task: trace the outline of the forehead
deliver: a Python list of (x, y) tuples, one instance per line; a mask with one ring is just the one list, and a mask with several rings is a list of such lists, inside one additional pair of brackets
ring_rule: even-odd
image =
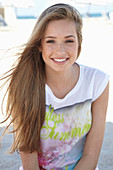
[(57, 36), (59, 34), (65, 35), (66, 34), (76, 34), (76, 25), (74, 21), (72, 20), (67, 19), (64, 19), (60, 20), (56, 20), (50, 21), (46, 27), (45, 31), (45, 35), (44, 33), (45, 37), (47, 35), (52, 35), (52, 34)]

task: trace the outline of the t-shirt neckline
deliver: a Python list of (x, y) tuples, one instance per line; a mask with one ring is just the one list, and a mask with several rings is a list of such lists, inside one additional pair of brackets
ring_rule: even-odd
[(83, 73), (83, 70), (80, 64), (77, 63), (78, 67), (79, 65), (80, 71), (78, 80), (76, 84), (70, 92), (62, 99), (56, 97), (53, 93), (49, 86), (46, 84), (46, 93), (50, 93), (49, 94), (53, 100), (59, 103), (63, 102), (69, 97), (76, 91), (77, 91), (80, 86), (83, 76), (82, 71)]

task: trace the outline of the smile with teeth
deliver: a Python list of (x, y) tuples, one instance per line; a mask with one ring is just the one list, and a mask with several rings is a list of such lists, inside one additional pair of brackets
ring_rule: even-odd
[(67, 60), (67, 58), (62, 59), (58, 59), (54, 58), (53, 60), (59, 62), (63, 62)]

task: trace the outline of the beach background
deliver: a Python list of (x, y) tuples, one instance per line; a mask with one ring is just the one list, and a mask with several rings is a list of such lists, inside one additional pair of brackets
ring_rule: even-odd
[[(102, 70), (110, 75), (110, 87), (109, 102), (106, 120), (106, 126), (104, 139), (100, 156), (99, 161), (99, 169), (102, 170), (113, 170), (113, 114), (113, 103), (112, 105), (113, 97), (113, 42), (113, 21), (108, 19), (105, 15), (105, 17), (83, 17), (83, 38), (82, 51), (80, 56), (77, 62), (81, 64), (97, 68), (101, 70)], [(17, 19), (14, 25), (5, 27), (3, 26), (0, 27), (0, 75), (1, 75), (6, 71), (9, 69), (16, 59), (13, 54), (17, 51), (17, 47), (23, 44), (24, 43), (26, 43), (29, 38), (33, 28), (37, 20), (38, 19)], [(13, 136), (10, 134), (6, 134), (8, 135), (5, 135), (2, 142), (2, 146), (0, 149), (0, 170), (18, 170), (18, 169), (21, 164), (20, 155), (16, 153), (12, 155), (8, 155), (6, 152), (11, 145), (11, 144), (13, 140)], [(5, 89), (3, 89), (0, 93), (0, 104), (1, 106), (2, 99)], [(5, 125), (4, 123), (4, 125), (0, 127), (0, 134), (1, 136), (3, 130), (2, 129)], [(3, 120), (3, 117), (0, 111), (0, 121)]]

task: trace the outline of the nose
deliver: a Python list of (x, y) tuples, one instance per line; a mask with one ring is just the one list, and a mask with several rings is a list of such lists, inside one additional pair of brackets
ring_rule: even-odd
[(65, 53), (65, 48), (63, 43), (58, 43), (57, 46), (56, 51), (58, 54), (62, 54)]

